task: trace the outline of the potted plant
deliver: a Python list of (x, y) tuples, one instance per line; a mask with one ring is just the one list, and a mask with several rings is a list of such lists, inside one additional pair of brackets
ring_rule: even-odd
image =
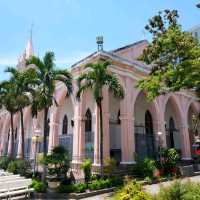
[(164, 169), (164, 173), (166, 174), (175, 175), (177, 174), (177, 163), (179, 159), (179, 155), (176, 149), (172, 148), (168, 149), (163, 149), (162, 153), (163, 161), (162, 165)]
[(47, 180), (49, 188), (53, 189), (57, 188), (60, 184), (61, 180), (66, 179), (67, 177), (67, 173), (69, 169), (70, 165), (70, 162), (69, 157), (67, 152), (63, 146), (55, 146), (50, 155), (47, 155), (45, 159), (44, 160), (46, 163), (48, 167), (48, 175)]

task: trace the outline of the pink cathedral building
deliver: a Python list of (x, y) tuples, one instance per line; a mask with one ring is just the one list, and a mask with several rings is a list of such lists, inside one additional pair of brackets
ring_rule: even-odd
[[(51, 152), (53, 146), (62, 145), (69, 151), (72, 165), (80, 164), (86, 158), (91, 158), (94, 166), (100, 166), (100, 144), (99, 117), (97, 107), (91, 92), (88, 90), (83, 96), (80, 102), (75, 99), (76, 87), (76, 79), (84, 70), (84, 66), (88, 63), (92, 63), (101, 60), (110, 60), (109, 70), (117, 76), (125, 91), (125, 96), (123, 100), (116, 99), (109, 90), (105, 87), (103, 91), (103, 104), (104, 158), (114, 157), (120, 165), (127, 165), (135, 163), (135, 153), (141, 158), (150, 157), (156, 157), (159, 146), (176, 148), (180, 152), (182, 160), (191, 160), (192, 156), (191, 147), (194, 141), (194, 135), (192, 132), (192, 116), (200, 112), (200, 106), (195, 95), (189, 91), (182, 91), (168, 94), (164, 96), (160, 96), (152, 102), (148, 101), (144, 93), (135, 88), (137, 81), (147, 76), (150, 71), (150, 66), (138, 61), (137, 59), (147, 45), (147, 41), (143, 40), (111, 51), (105, 51), (101, 48), (87, 57), (72, 65), (70, 70), (73, 76), (74, 94), (66, 98), (66, 90), (63, 84), (58, 82), (56, 86), (55, 97), (60, 106), (53, 105), (50, 109), (48, 116), (49, 125), (48, 136), (48, 152)], [(43, 112), (40, 112), (37, 118), (32, 118), (30, 107), (26, 107), (24, 111), (25, 137), (25, 154), (27, 158), (34, 159), (35, 152), (37, 153), (42, 152), (43, 118)], [(10, 117), (7, 111), (2, 110), (0, 113), (0, 155), (9, 155), (11, 152), (11, 147), (12, 143), (10, 135)], [(14, 144), (15, 157), (21, 158), (21, 138), (20, 117), (17, 112), (14, 117), (14, 127), (15, 131)], [(32, 40), (29, 40), (24, 53), (20, 58), (16, 67), (20, 70), (20, 68), (25, 67), (25, 59), (33, 55), (33, 49)], [(33, 139), (34, 136), (40, 136), (40, 141), (38, 147)]]

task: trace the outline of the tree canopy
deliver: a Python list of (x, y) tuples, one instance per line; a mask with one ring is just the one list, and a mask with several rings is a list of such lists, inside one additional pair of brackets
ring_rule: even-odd
[(137, 87), (146, 92), (149, 99), (153, 100), (156, 96), (170, 92), (180, 91), (182, 89), (191, 89), (195, 91), (200, 98), (200, 45), (198, 41), (193, 37), (191, 33), (182, 30), (182, 26), (178, 24), (178, 18), (179, 16), (177, 10), (164, 10), (149, 20), (149, 24), (145, 27), (152, 35), (152, 41), (144, 51), (139, 59), (145, 62), (146, 64), (151, 65), (151, 71), (149, 75), (144, 79), (139, 81)]

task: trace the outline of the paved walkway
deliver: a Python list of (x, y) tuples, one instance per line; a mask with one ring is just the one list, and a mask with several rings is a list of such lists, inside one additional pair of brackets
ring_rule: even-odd
[[(159, 191), (161, 186), (163, 187), (168, 186), (174, 182), (175, 181), (168, 181), (166, 182), (165, 182), (157, 184), (148, 185), (144, 186), (145, 190), (146, 191), (151, 194), (157, 194)], [(181, 178), (181, 182), (185, 182), (189, 180), (193, 182), (197, 182), (200, 183), (200, 176), (192, 176), (194, 177), (190, 177), (182, 179)]]

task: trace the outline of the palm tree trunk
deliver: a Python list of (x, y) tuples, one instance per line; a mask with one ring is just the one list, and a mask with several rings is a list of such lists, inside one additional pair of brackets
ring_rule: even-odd
[[(44, 110), (44, 128), (43, 137), (44, 135), (43, 142), (43, 157), (46, 158), (47, 154), (47, 132), (48, 126), (47, 122), (48, 124), (48, 118), (47, 120), (48, 116), (48, 112), (49, 108), (47, 106)], [(47, 167), (45, 163), (43, 165), (43, 174), (42, 179), (45, 183), (46, 181)]]
[(20, 109), (20, 116), (21, 120), (20, 118), (21, 122), (21, 134), (22, 144), (21, 142), (22, 148), (21, 146), (22, 150), (22, 156), (21, 154), (22, 157), (20, 158), (24, 159), (24, 157), (25, 151), (24, 153), (25, 145), (25, 141), (24, 137), (25, 139), (24, 126), (23, 115), (23, 111), (24, 110)]
[(11, 122), (11, 135), (10, 135), (12, 143), (11, 148), (11, 153), (10, 158), (13, 159), (14, 155), (14, 125), (13, 118), (13, 114), (14, 113), (10, 112)]
[(97, 104), (99, 108), (100, 120), (100, 172), (102, 177), (104, 176), (103, 171), (103, 167), (104, 169), (103, 164), (104, 164), (103, 161), (103, 121), (102, 106), (102, 98), (100, 99), (99, 100)]

